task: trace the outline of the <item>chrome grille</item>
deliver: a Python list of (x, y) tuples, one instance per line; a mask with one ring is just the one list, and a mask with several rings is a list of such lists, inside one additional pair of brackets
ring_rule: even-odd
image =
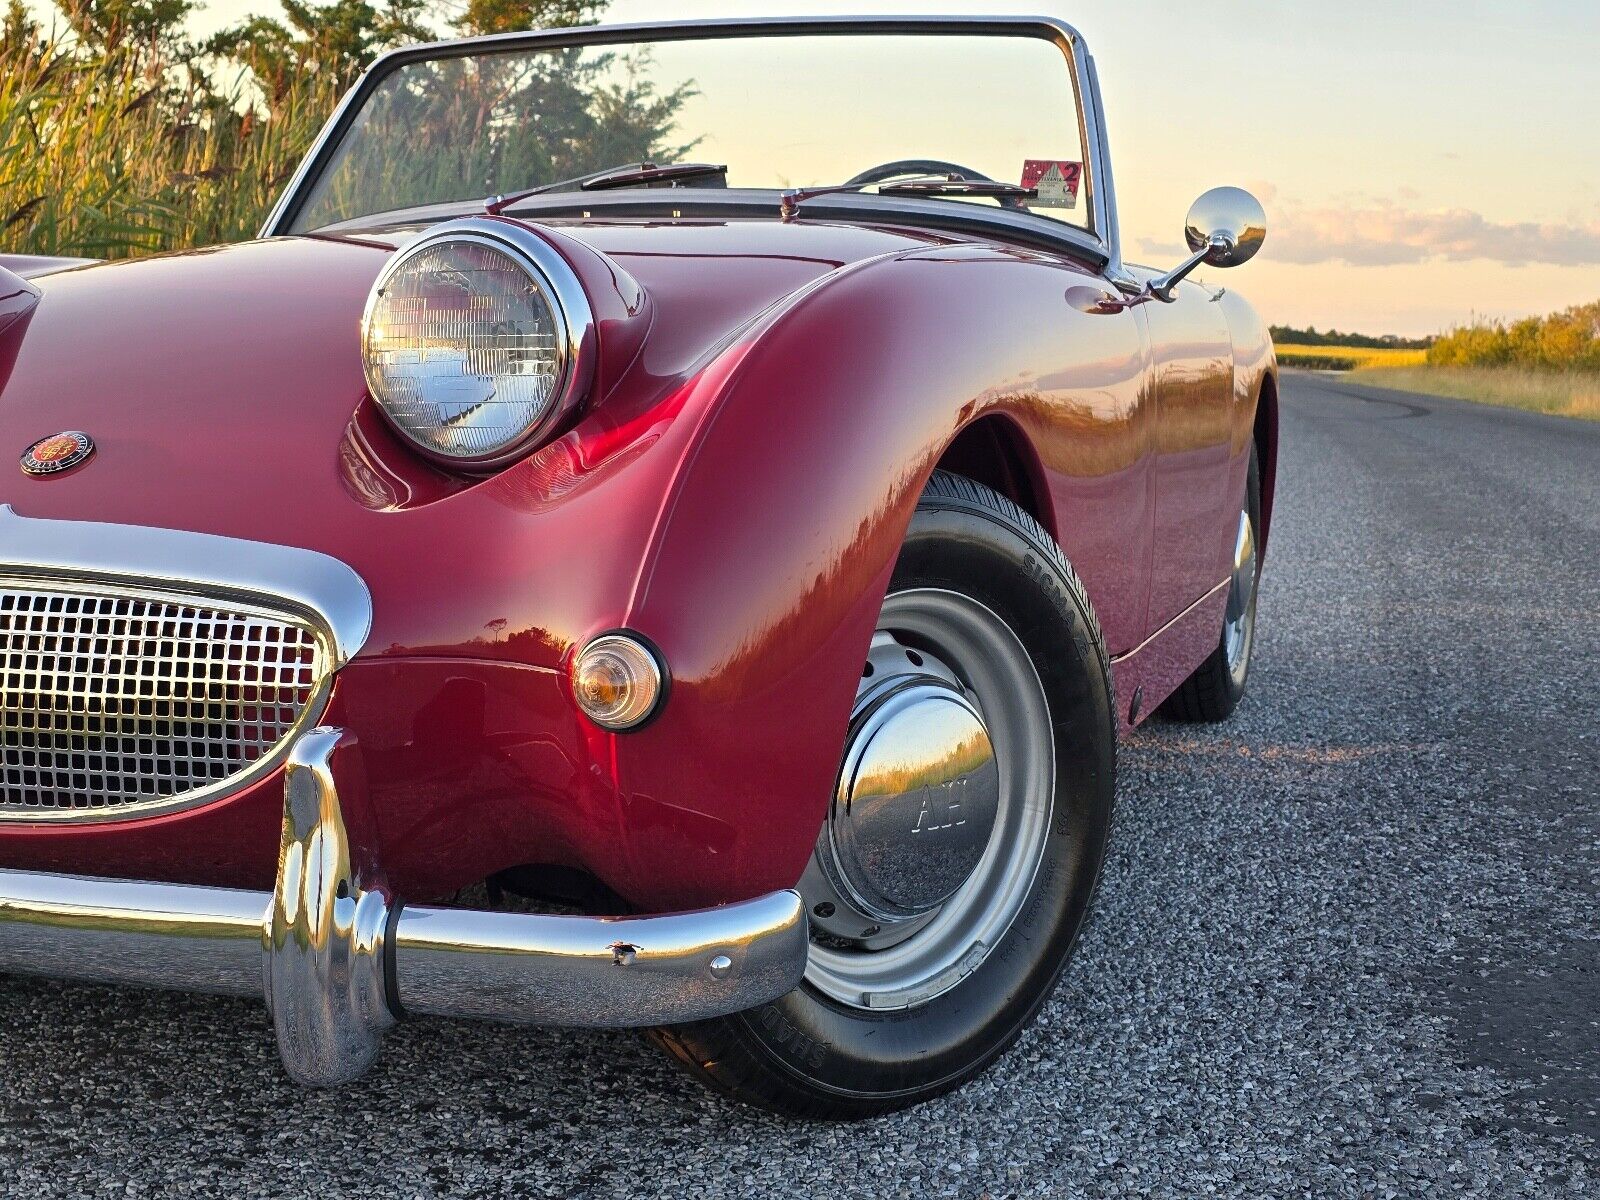
[(271, 757), (319, 694), (324, 653), (312, 628), (271, 613), (172, 596), (93, 588), (0, 582), (0, 819), (110, 818), (188, 804), (238, 781)]

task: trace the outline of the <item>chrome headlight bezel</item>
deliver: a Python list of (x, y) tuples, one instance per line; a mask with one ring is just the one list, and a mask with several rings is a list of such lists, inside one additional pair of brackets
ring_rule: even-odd
[[(494, 470), (520, 458), (535, 449), (587, 395), (593, 380), (597, 339), (591, 303), (574, 269), (551, 244), (525, 225), (506, 218), (458, 218), (435, 227), (394, 254), (378, 275), (363, 309), (360, 336), (363, 371), (369, 393), (385, 415), (389, 425), (406, 444), (431, 461), (460, 471), (483, 472)], [(486, 453), (471, 456), (446, 453), (420, 441), (392, 417), (374, 368), (370, 344), (373, 313), (391, 279), (418, 256), (447, 242), (480, 244), (510, 257), (541, 292), (554, 318), (556, 373), (552, 402), (543, 414), (517, 436)]]

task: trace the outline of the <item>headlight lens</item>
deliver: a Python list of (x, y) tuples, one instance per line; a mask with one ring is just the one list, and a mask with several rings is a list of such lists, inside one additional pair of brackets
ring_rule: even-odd
[(365, 369), (370, 390), (399, 431), (430, 455), (468, 465), (489, 465), (506, 456), (540, 429), (557, 409), (567, 379), (569, 351), (566, 329), (556, 298), (536, 267), (487, 238), (451, 237), (423, 243), (399, 257), (380, 280), (368, 304), (363, 333)]

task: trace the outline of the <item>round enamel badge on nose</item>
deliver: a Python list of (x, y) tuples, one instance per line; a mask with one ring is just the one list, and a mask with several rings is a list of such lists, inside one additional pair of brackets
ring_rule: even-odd
[(94, 442), (85, 432), (67, 431), (43, 438), (31, 445), (21, 458), (21, 469), (29, 475), (40, 476), (50, 475), (65, 471), (86, 461), (94, 452)]

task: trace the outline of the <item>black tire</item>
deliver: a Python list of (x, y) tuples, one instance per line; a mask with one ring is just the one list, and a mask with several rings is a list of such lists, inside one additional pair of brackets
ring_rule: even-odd
[(875, 1011), (842, 1004), (808, 983), (756, 1011), (655, 1031), (655, 1038), (693, 1074), (723, 1094), (787, 1115), (841, 1119), (865, 1118), (925, 1101), (961, 1085), (997, 1059), (1035, 1016), (1067, 964), (1097, 883), (1113, 811), (1116, 761), (1116, 718), (1109, 662), (1093, 608), (1060, 549), (1038, 523), (1008, 500), (966, 478), (936, 471), (922, 496), (896, 566), (890, 591), (937, 588), (963, 593), (992, 609), (1019, 638), (1042, 683), (1055, 745), (1055, 783), (1041, 857), (1018, 913), (985, 959), (949, 990), (908, 1008)]
[[(1243, 697), (1247, 683), (1254, 642), (1255, 608), (1257, 589), (1251, 589), (1248, 629), (1244, 642), (1242, 666), (1237, 670), (1230, 666), (1228, 659), (1226, 627), (1219, 635), (1218, 644), (1207, 658), (1164, 703), (1158, 711), (1171, 719), (1191, 723), (1218, 723), (1230, 717)], [(1259, 465), (1256, 448), (1252, 445), (1247, 476), (1245, 501), (1254, 531), (1261, 528)], [(1256, 580), (1259, 581), (1261, 559), (1258, 550), (1255, 561)]]

